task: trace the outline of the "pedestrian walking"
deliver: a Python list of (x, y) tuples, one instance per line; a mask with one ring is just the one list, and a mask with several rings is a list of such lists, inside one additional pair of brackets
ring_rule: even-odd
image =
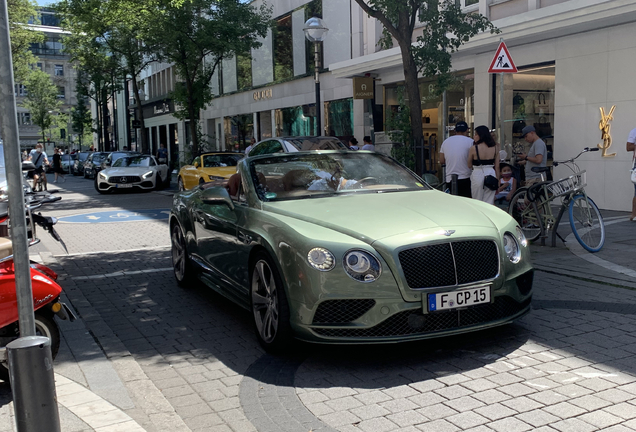
[[(634, 128), (629, 133), (626, 145), (626, 150), (633, 153), (632, 169), (636, 169), (636, 128)], [(632, 221), (636, 220), (636, 184), (634, 184), (635, 192), (634, 196), (632, 200), (632, 209), (631, 214), (629, 220)]]
[(253, 136), (250, 141), (250, 145), (245, 149), (245, 155), (248, 155), (251, 150), (256, 143), (256, 140)]
[(529, 186), (541, 181), (541, 175), (532, 171), (532, 167), (546, 167), (547, 157), (547, 148), (545, 142), (537, 136), (534, 126), (529, 125), (522, 128), (522, 135), (526, 142), (530, 143), (531, 146), (527, 154), (523, 153), (519, 154), (517, 160), (520, 165), (525, 165), (525, 182), (524, 186)]
[(55, 176), (53, 183), (58, 183), (58, 178), (61, 178), (64, 183), (65, 179), (64, 173), (61, 162), (61, 157), (63, 153), (62, 148), (55, 148), (54, 153), (52, 158), (53, 160), (53, 169)]
[(355, 137), (352, 137), (349, 141), (349, 149), (352, 150), (359, 150), (358, 141)]
[(469, 151), (473, 144), (473, 140), (468, 136), (469, 132), (467, 123), (463, 121), (459, 121), (455, 126), (455, 135), (448, 138), (443, 142), (440, 148), (440, 163), (446, 165), (446, 177), (445, 181), (450, 184), (452, 180), (452, 175), (456, 174), (458, 178), (457, 185), (458, 196), (472, 198), (470, 175), (471, 177), (471, 170), (468, 165), (468, 157)]
[(162, 143), (157, 151), (157, 155), (156, 156), (158, 164), (167, 165), (168, 159), (168, 152), (166, 148), (165, 144)]
[[(475, 129), (474, 140), (474, 145), (469, 149), (468, 166), (472, 169), (471, 178), (471, 184), (472, 198), (477, 199), (494, 205), (495, 194), (497, 189), (496, 184), (499, 177), (499, 156), (497, 147), (490, 133), (490, 129), (486, 126), (479, 126)], [(485, 183), (487, 176), (495, 176), (495, 190), (489, 188)]]
[(49, 163), (47, 155), (43, 148), (42, 143), (37, 143), (36, 148), (30, 151), (29, 155), (28, 160), (34, 162), (35, 170), (29, 173), (33, 180), (33, 189), (35, 190), (38, 183), (41, 179), (41, 185), (38, 187), (41, 189), (47, 190), (47, 179), (45, 169)]

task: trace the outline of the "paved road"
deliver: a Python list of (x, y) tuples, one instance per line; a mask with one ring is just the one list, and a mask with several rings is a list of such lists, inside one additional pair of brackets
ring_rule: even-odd
[[(82, 321), (64, 325), (65, 340), (56, 363), (56, 373), (83, 387), (112, 406), (147, 431), (344, 431), (481, 431), (636, 431), (636, 279), (603, 265), (605, 261), (635, 270), (628, 260), (619, 261), (624, 245), (636, 240), (636, 225), (618, 219), (608, 227), (608, 244), (595, 263), (583, 260), (561, 245), (556, 249), (532, 247), (537, 268), (533, 312), (513, 325), (457, 337), (406, 344), (356, 347), (298, 345), (294, 355), (276, 358), (263, 353), (254, 337), (249, 314), (201, 285), (184, 290), (176, 285), (171, 274), (166, 223), (162, 220), (105, 224), (83, 223), (59, 223), (59, 231), (67, 242), (70, 256), (48, 239), (39, 246), (42, 259), (53, 266)], [(88, 181), (70, 178), (65, 185), (64, 200), (50, 210), (56, 217), (104, 211), (122, 212), (169, 208), (170, 196), (156, 193), (98, 196)], [(65, 431), (96, 430), (75, 406), (61, 407)], [(0, 385), (0, 431), (11, 431), (11, 405), (7, 388)], [(126, 424), (124, 416), (108, 428)]]

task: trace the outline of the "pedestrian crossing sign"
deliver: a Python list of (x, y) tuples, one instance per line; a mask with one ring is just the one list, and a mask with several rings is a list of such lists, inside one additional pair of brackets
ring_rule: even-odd
[(513, 73), (518, 72), (517, 68), (514, 63), (506, 46), (504, 42), (501, 41), (494, 57), (489, 68), (488, 73)]

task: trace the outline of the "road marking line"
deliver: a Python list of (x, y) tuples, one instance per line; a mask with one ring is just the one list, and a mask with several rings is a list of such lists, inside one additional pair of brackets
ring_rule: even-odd
[(143, 270), (129, 271), (118, 271), (113, 273), (96, 275), (82, 276), (74, 276), (70, 278), (73, 280), (87, 280), (108, 278), (115, 277), (137, 275), (150, 273), (172, 271), (174, 267), (167, 267), (165, 268), (147, 269)]

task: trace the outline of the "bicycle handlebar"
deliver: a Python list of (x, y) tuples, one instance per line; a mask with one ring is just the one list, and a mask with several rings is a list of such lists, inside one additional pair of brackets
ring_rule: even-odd
[(562, 161), (555, 161), (553, 162), (553, 166), (557, 166), (560, 164), (572, 163), (573, 162), (584, 153), (587, 152), (592, 152), (599, 151), (599, 147), (595, 147), (589, 148), (590, 147), (585, 147), (578, 155), (568, 160)]

